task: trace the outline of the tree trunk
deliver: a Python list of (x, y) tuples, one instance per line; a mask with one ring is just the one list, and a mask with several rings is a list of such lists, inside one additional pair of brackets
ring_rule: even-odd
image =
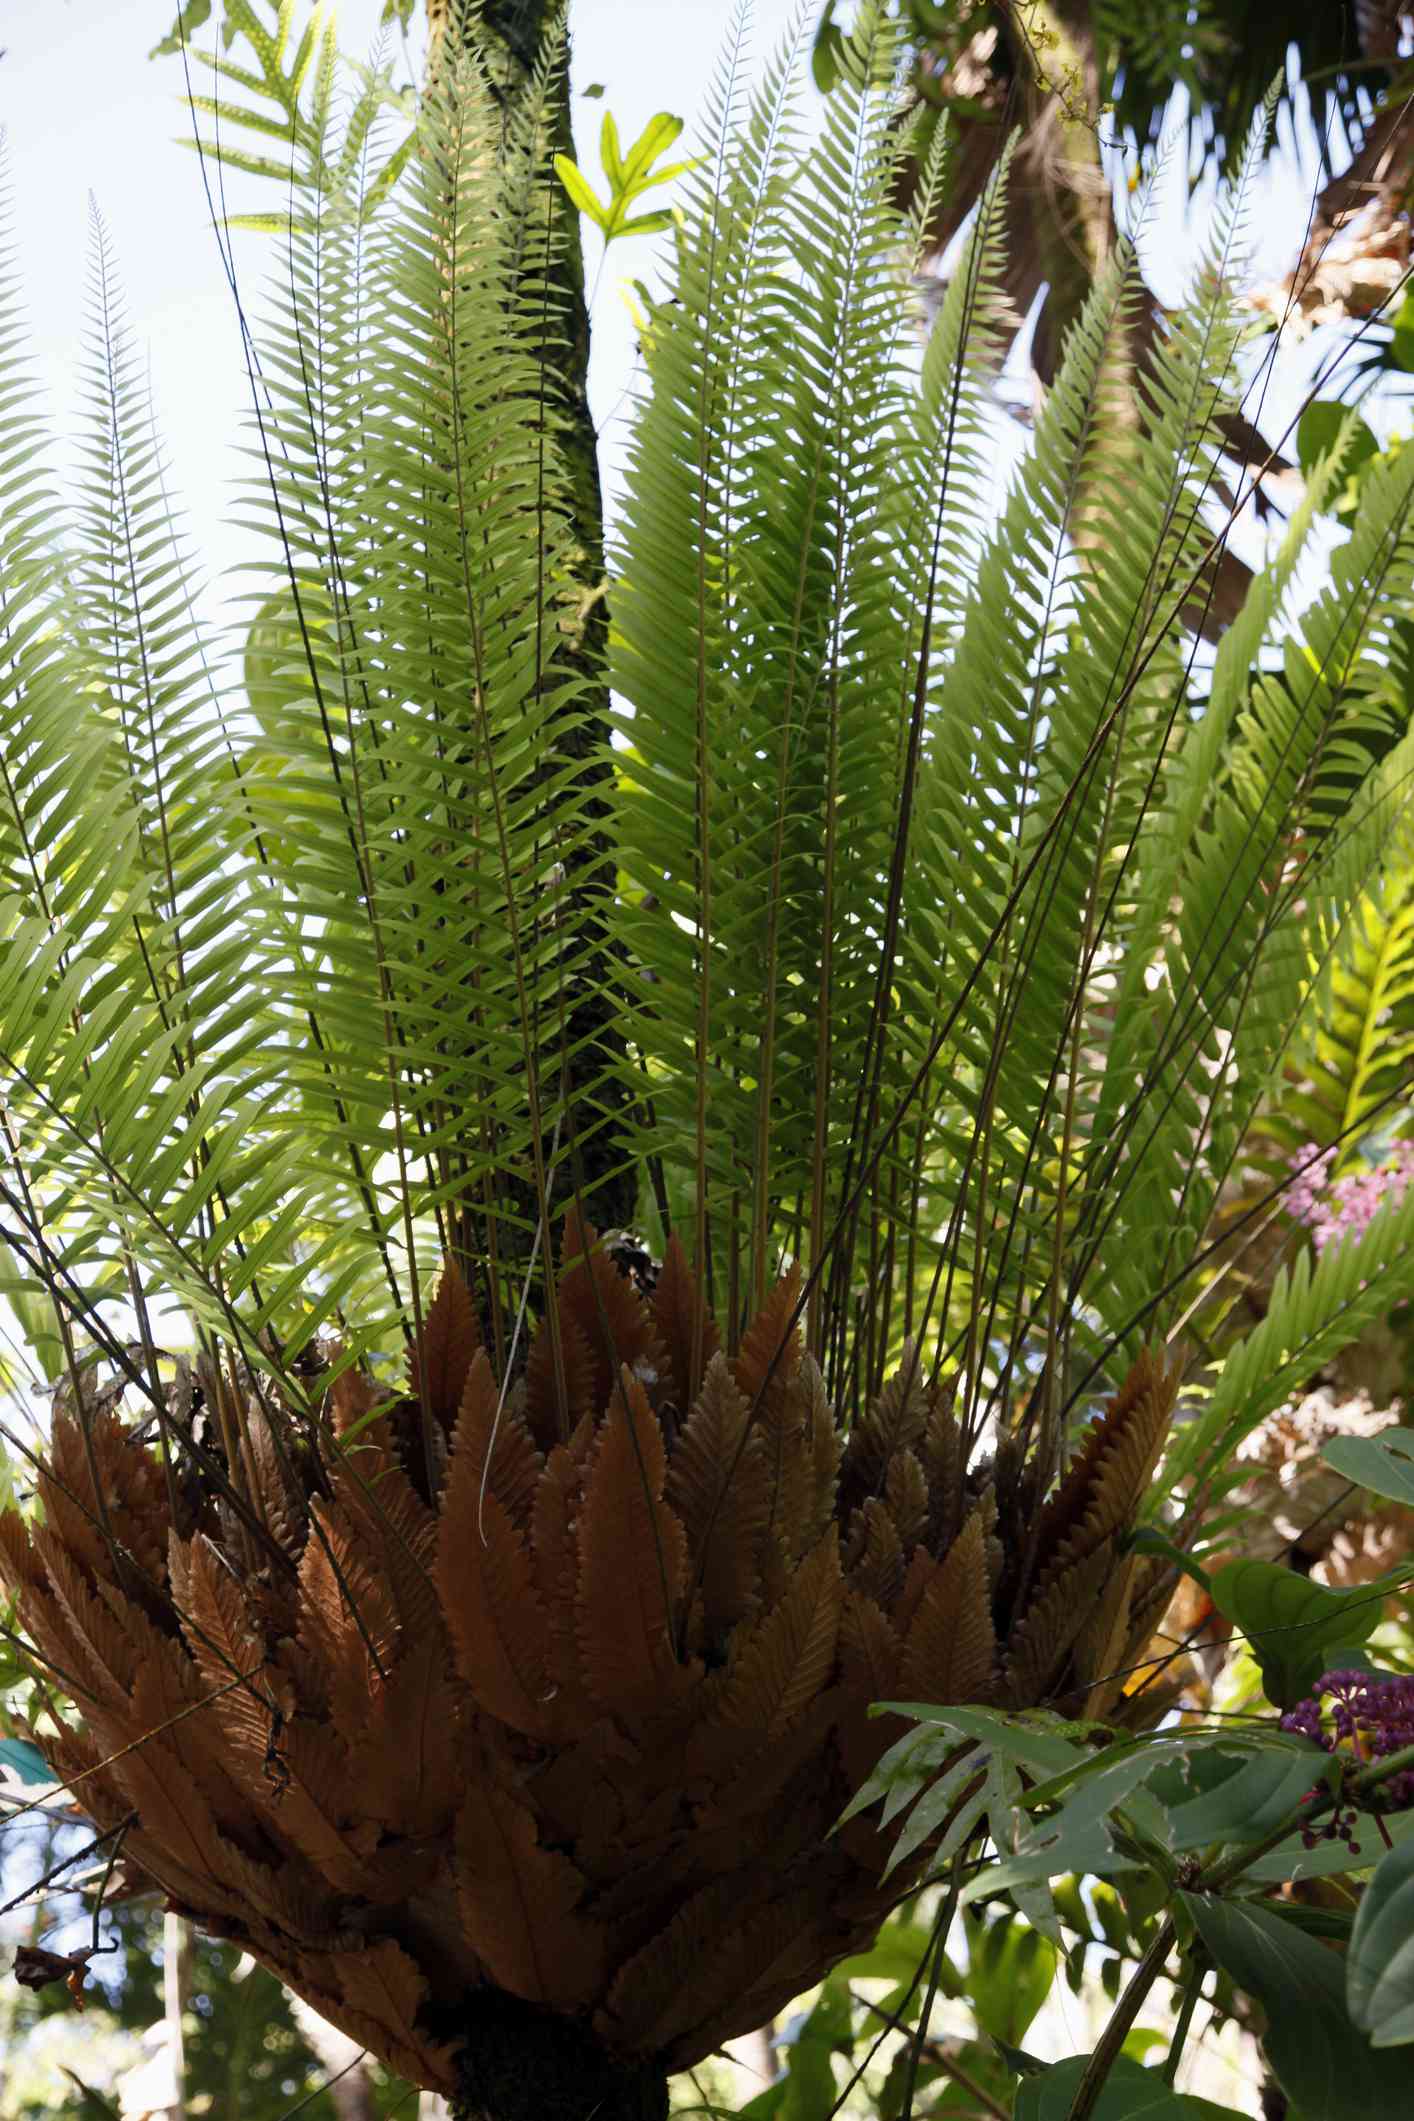
[[(567, 475), (583, 602), (580, 635), (560, 657), (590, 686), (575, 711), (589, 710), (580, 727), (564, 730), (564, 750), (583, 761), (586, 782), (593, 788), (589, 812), (602, 825), (569, 873), (567, 918), (589, 950), (567, 1009), (566, 1044), (577, 1051), (570, 1067), (573, 1170), (589, 1218), (602, 1230), (625, 1228), (633, 1218), (637, 1188), (635, 1171), (624, 1168), (622, 1133), (630, 1098), (625, 1077), (622, 985), (611, 963), (601, 912), (605, 890), (613, 885), (612, 848), (606, 830), (613, 773), (604, 738), (608, 724), (609, 692), (603, 675), (608, 624), (602, 502), (596, 435), (588, 398), (589, 329), (578, 212), (558, 182), (552, 200), (560, 264), (551, 293), (559, 305), (559, 334), (545, 356), (558, 375), (565, 418), (557, 436)], [(504, 50), (506, 96), (523, 90), (559, 11), (553, 0), (484, 0), (480, 9), (463, 14), (460, 0), (429, 0), (429, 76), (445, 46), (473, 21)], [(568, 54), (553, 83), (551, 151), (574, 157)], [(466, 1266), (473, 1252), (469, 1229), (463, 1226), (454, 1243)], [(564, 1205), (571, 1189), (562, 1182), (554, 1197)]]
[(449, 2102), (451, 2121), (583, 2121), (591, 2113), (596, 2121), (668, 2121), (668, 2093), (666, 2072), (653, 2064), (608, 2055), (584, 2023), (488, 1987), (472, 1994), (461, 2027), (461, 2089)]
[(164, 1915), (163, 1942), (163, 1973), (164, 2019), (175, 2100), (170, 2110), (170, 2121), (186, 2121), (186, 2081), (183, 2018), (192, 1941), (191, 1927), (170, 1908)]

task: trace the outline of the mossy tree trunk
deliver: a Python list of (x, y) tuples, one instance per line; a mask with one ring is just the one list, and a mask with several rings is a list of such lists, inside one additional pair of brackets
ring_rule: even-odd
[[(598, 830), (569, 870), (566, 914), (587, 950), (567, 1008), (566, 1043), (575, 1056), (570, 1067), (575, 1178), (589, 1219), (602, 1231), (628, 1226), (634, 1214), (638, 1176), (623, 1166), (623, 1119), (631, 1097), (623, 1073), (623, 984), (609, 951), (601, 909), (614, 880), (608, 825), (611, 767), (604, 738), (610, 706), (604, 675), (607, 620), (603, 515), (597, 443), (588, 397), (589, 330), (579, 216), (562, 187), (555, 186), (557, 267), (550, 293), (557, 306), (556, 333), (545, 355), (557, 372), (564, 420), (557, 439), (569, 474), (582, 604), (578, 633), (562, 656), (589, 685), (577, 707), (578, 725), (564, 728), (562, 753), (580, 757)], [(472, 19), (504, 49), (506, 96), (523, 90), (561, 10), (549, 0), (484, 0), (479, 10), (463, 10), (460, 0), (428, 0), (431, 69), (441, 51)], [(574, 156), (569, 63), (558, 69), (553, 86), (551, 152)], [(471, 1256), (470, 1230), (454, 1233), (454, 1248)], [(564, 1206), (570, 1186), (562, 1180), (553, 1197)]]

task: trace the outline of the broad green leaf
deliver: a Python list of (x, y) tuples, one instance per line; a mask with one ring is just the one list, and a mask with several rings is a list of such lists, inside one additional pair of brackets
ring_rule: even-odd
[[(876, 2110), (880, 2121), (901, 2121), (911, 2079), (914, 2096), (913, 2114), (918, 2117), (958, 2117), (958, 2121), (976, 2121), (982, 2111), (977, 2102), (977, 2093), (952, 2075), (948, 2062), (920, 2062), (915, 2073), (911, 2068), (911, 2057), (906, 2044), (894, 2057), (879, 2092)], [(997, 2047), (981, 2041), (965, 2041), (948, 2047), (949, 2061), (955, 2058), (971, 2084), (994, 2103), (986, 2111), (1010, 2111), (1014, 2073)], [(826, 2109), (813, 2121), (825, 2121)], [(921, 2097), (926, 2086), (929, 2097)]]
[(956, 1754), (964, 1741), (936, 1726), (918, 1724), (887, 1750), (841, 1815), (839, 1825), (883, 1799), (882, 1823), (888, 1824), (937, 1773), (951, 1756)]
[(1208, 1572), (1194, 1557), (1184, 1552), (1169, 1538), (1153, 1525), (1141, 1525), (1135, 1529), (1129, 1540), (1129, 1551), (1158, 1556), (1171, 1563), (1207, 1590), (1209, 1581)]
[(1379, 2050), (1414, 2043), (1414, 1841), (1407, 1841), (1384, 1854), (1360, 1900), (1346, 1961), (1346, 1999), (1352, 2020)]
[(1377, 2049), (1351, 2021), (1345, 2001), (1345, 1973), (1339, 1956), (1256, 1903), (1185, 1893), (1179, 1897), (1215, 1963), (1263, 2006), (1268, 2023), (1263, 2042), (1273, 2071), (1294, 2107), (1320, 2121), (1367, 2121), (1406, 2110), (1409, 2086), (1408, 2057)]
[[(1134, 1840), (1163, 1866), (1162, 1851), (1180, 1852), (1221, 1840), (1255, 1841), (1281, 1821), (1331, 1766), (1329, 1755), (1301, 1739), (1274, 1732), (1250, 1740), (1222, 1728), (1167, 1731), (1122, 1743), (1094, 1756), (1086, 1766), (1030, 1790), (1023, 1803), (1029, 1812), (1065, 1794), (1059, 1809), (1037, 1823), (1016, 1849), (1021, 1859), (1048, 1848), (1056, 1865), (1105, 1874), (1135, 1865)], [(1126, 1836), (1126, 1845), (1116, 1844), (1109, 1821)]]
[(1210, 1586), (1213, 1603), (1247, 1638), (1261, 1668), (1264, 1686), (1270, 1699), (1283, 1709), (1310, 1695), (1338, 1648), (1362, 1644), (1378, 1623), (1382, 1609), (1380, 1594), (1368, 1587), (1346, 1593), (1330, 1590), (1277, 1564), (1256, 1560), (1237, 1560), (1214, 1572)]
[(1134, 1865), (1134, 1856), (1119, 1850), (1105, 1814), (1082, 1806), (1072, 1815), (1059, 1814), (1040, 1822), (1031, 1822), (1024, 1808), (1024, 1794), (1017, 1766), (998, 1753), (988, 1757), (987, 1813), (989, 1829), (998, 1849), (998, 1860), (979, 1871), (963, 1889), (959, 1899), (964, 1906), (981, 1897), (999, 1891), (1008, 1892), (1031, 1925), (1059, 1944), (1061, 1932), (1050, 1890), (1052, 1878), (1074, 1871), (1100, 1875)]
[(150, 52), (149, 57), (167, 56), (180, 52), (196, 31), (204, 25), (211, 15), (212, 0), (187, 0), (180, 8), (172, 29)]
[(847, 1985), (838, 1971), (826, 1981), (813, 2007), (790, 2022), (775, 2042), (782, 2064), (781, 2076), (740, 2110), (740, 2117), (750, 2116), (752, 2121), (816, 2121), (833, 2106), (836, 2091), (831, 2059), (836, 2052), (851, 2052), (853, 2045), (852, 2003)]
[(55, 1780), (54, 1773), (37, 1749), (27, 1741), (13, 1738), (2, 1738), (0, 1742), (0, 1767), (6, 1770), (24, 1785), (32, 1787), (52, 1786)]
[[(1175, 2092), (1155, 2070), (1147, 2069), (1131, 2057), (1120, 2054), (1108, 2076), (1093, 2111), (1093, 2121), (1221, 2121), (1232, 2121), (1228, 2111), (1200, 2098)], [(1041, 2074), (1027, 2078), (1019, 2090), (1014, 2108), (1014, 2121), (1065, 2121), (1088, 2063), (1088, 2056), (1076, 2056), (1054, 2064)]]
[[(971, 1752), (965, 1760), (921, 1790), (892, 1847), (884, 1875), (888, 1875), (934, 1833), (944, 1827), (936, 1852), (938, 1862), (945, 1862), (971, 1835), (989, 1804), (981, 1753)], [(982, 1788), (971, 1787), (981, 1779)]]
[(1185, 1765), (1184, 1778), (1206, 1786), (1185, 1801), (1174, 1801), (1174, 1786), (1166, 1783), (1154, 1793), (1169, 1799), (1165, 1833), (1173, 1850), (1180, 1853), (1216, 1843), (1242, 1844), (1260, 1841), (1294, 1811), (1308, 1791), (1334, 1770), (1331, 1755), (1295, 1736), (1283, 1742), (1275, 1733), (1270, 1743), (1243, 1755), (1225, 1749), (1210, 1755), (1196, 1755)]
[(888, 1702), (874, 1705), (871, 1714), (902, 1714), (925, 1726), (936, 1726), (984, 1745), (1036, 1773), (1059, 1775), (1087, 1765), (1089, 1757), (1074, 1740), (1084, 1740), (1104, 1727), (1064, 1719), (1042, 1710), (1007, 1712), (919, 1703)]
[(1018, 2046), (1050, 1991), (1059, 1957), (1054, 1941), (1007, 1913), (986, 1924), (969, 1913), (965, 1919), (968, 1950), (966, 1988), (981, 2026), (1002, 2048)]
[(1324, 1446), (1321, 1456), (1342, 1476), (1375, 1493), (1414, 1508), (1414, 1429), (1396, 1428), (1375, 1437), (1338, 1437)]
[(614, 221), (612, 233), (617, 236), (645, 235), (659, 233), (674, 225), (674, 212), (670, 209), (656, 209), (628, 219)]
[(825, 0), (812, 45), (811, 68), (815, 83), (822, 94), (829, 94), (837, 83), (840, 73), (840, 55), (843, 44), (843, 32), (833, 19), (837, 0)]
[(997, 2040), (995, 2044), (1005, 2064), (1013, 2075), (1022, 2078), (1042, 2075), (1050, 2065), (1019, 2047)]
[(619, 193), (626, 188), (626, 177), (620, 148), (616, 122), (611, 112), (606, 110), (601, 124), (600, 145), (601, 166), (609, 179), (612, 193)]
[[(885, 1924), (869, 1951), (842, 1961), (836, 1971), (845, 1982), (861, 1980), (886, 1980), (898, 1986), (907, 1986), (928, 1959), (936, 1940), (929, 1926), (896, 1916)], [(952, 1997), (962, 1993), (963, 1977), (945, 1954), (941, 1966), (940, 1988), (943, 1994)]]
[(617, 188), (630, 192), (642, 188), (647, 181), (658, 181), (656, 173), (651, 176), (652, 166), (674, 143), (683, 131), (684, 119), (667, 112), (659, 112), (652, 117), (622, 160), (620, 180)]
[[(1349, 1941), (1354, 1922), (1354, 1910), (1338, 1907), (1311, 1906), (1303, 1903), (1278, 1900), (1273, 1905), (1283, 1923), (1313, 1937), (1335, 1939), (1343, 1944)], [(1252, 1876), (1244, 1873), (1244, 1882)]]
[[(1104, 1790), (1098, 1809), (1112, 1809), (1130, 1790), (1153, 1778), (1156, 1787), (1162, 1787), (1166, 1776), (1176, 1775), (1207, 1754), (1241, 1752), (1266, 1743), (1266, 1733), (1251, 1737), (1230, 1728), (1180, 1728), (1152, 1732), (1125, 1739), (1116, 1738), (1098, 1750), (1089, 1751), (1075, 1767), (1035, 1785), (1027, 1795), (1028, 1807), (1048, 1805), (1068, 1796), (1082, 1785), (1101, 1785)], [(1278, 1746), (1296, 1743), (1274, 1733)]]
[[(1276, 1884), (1346, 1874), (1370, 1869), (1378, 1860), (1384, 1845), (1372, 1819), (1362, 1817), (1357, 1820), (1354, 1849), (1339, 1838), (1318, 1841), (1314, 1848), (1307, 1850), (1295, 1836), (1256, 1860), (1243, 1875), (1254, 1883)], [(1414, 1835), (1414, 1811), (1386, 1816), (1385, 1829), (1396, 1847)]]
[(1414, 298), (1407, 292), (1398, 309), (1389, 320), (1392, 328), (1392, 338), (1389, 354), (1393, 365), (1404, 371), (1414, 371)]

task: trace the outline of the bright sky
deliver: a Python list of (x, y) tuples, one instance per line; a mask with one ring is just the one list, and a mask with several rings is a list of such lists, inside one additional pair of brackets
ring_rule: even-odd
[[(188, 130), (180, 58), (149, 61), (147, 53), (172, 25), (177, 0), (6, 0), (0, 11), (0, 126), (6, 130), (18, 258), (38, 351), (54, 393), (54, 410), (66, 424), (73, 414), (92, 190), (108, 224), (137, 337), (151, 352), (161, 426), (170, 446), (175, 493), (184, 501), (209, 565), (229, 562), (235, 547), (222, 528), (223, 492), (236, 467), (231, 445), (248, 399), (231, 305), (207, 213), (196, 157), (176, 140)], [(632, 139), (656, 110), (667, 108), (692, 120), (728, 30), (731, 0), (574, 0), (573, 86), (605, 85), (603, 101), (576, 100), (579, 158), (595, 175), (601, 113), (612, 109), (622, 137)], [(633, 327), (618, 288), (652, 262), (652, 238), (616, 244), (596, 300), (595, 401), (601, 422), (617, 405), (632, 365)], [(337, 10), (341, 48), (362, 59), (376, 40), (383, 0), (340, 0)], [(775, 45), (798, 11), (796, 0), (756, 0), (753, 46), (762, 55)], [(248, 234), (236, 237), (247, 300), (273, 254), (270, 239)], [(253, 181), (253, 203), (268, 204), (269, 187)]]
[[(7, 129), (18, 257), (39, 350), (61, 424), (73, 421), (91, 190), (105, 214), (139, 342), (151, 351), (160, 424), (170, 446), (173, 494), (185, 507), (209, 572), (223, 571), (243, 550), (223, 521), (246, 388), (232, 312), (195, 158), (177, 139), (188, 130), (180, 59), (148, 60), (149, 49), (171, 26), (177, 0), (7, 0), (0, 8), (0, 125)], [(597, 136), (602, 113), (612, 109), (623, 137), (631, 140), (654, 110), (670, 108), (691, 122), (730, 27), (733, 0), (571, 0), (579, 158), (597, 176)], [(649, 275), (659, 238), (616, 244), (596, 299), (593, 395), (611, 482), (633, 360), (634, 329), (622, 292), (632, 277)], [(1298, 248), (1317, 157), (1309, 124), (1293, 131), (1283, 119), (1283, 148), (1263, 175), (1252, 220), (1263, 278), (1286, 268)], [(1201, 186), (1195, 213), (1185, 203), (1180, 151), (1173, 156), (1145, 249), (1145, 267), (1163, 300), (1178, 300), (1213, 198), (1210, 183)], [(764, 57), (801, 13), (813, 21), (818, 0), (755, 0), (753, 48)], [(362, 58), (375, 43), (383, 0), (340, 0), (337, 11), (342, 48)], [(1264, 425), (1278, 434), (1297, 405), (1310, 366), (1287, 358), (1265, 398)], [(270, 238), (241, 234), (236, 253), (248, 302), (275, 254)], [(1024, 429), (998, 420), (1000, 477), (1024, 445)], [(235, 178), (233, 203), (271, 204), (269, 184)], [(1256, 559), (1262, 542), (1247, 529), (1238, 544)], [(588, 238), (590, 280), (597, 266), (597, 237)], [(603, 83), (603, 100), (584, 100), (579, 91)]]

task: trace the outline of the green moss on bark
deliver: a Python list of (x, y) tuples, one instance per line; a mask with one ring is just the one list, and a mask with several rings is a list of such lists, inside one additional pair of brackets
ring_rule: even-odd
[[(613, 848), (607, 831), (612, 770), (605, 742), (610, 700), (604, 676), (608, 622), (602, 500), (596, 433), (587, 396), (590, 337), (578, 212), (558, 184), (554, 196), (557, 265), (549, 292), (558, 309), (556, 338), (546, 354), (558, 381), (563, 420), (558, 437), (567, 475), (585, 612), (580, 637), (562, 656), (590, 687), (575, 706), (580, 725), (563, 729), (561, 754), (580, 758), (598, 830), (568, 875), (569, 915), (589, 949), (567, 1011), (567, 1044), (574, 1051), (570, 1082), (582, 1092), (574, 1107), (575, 1173), (590, 1219), (602, 1230), (625, 1227), (633, 1220), (638, 1174), (624, 1167), (624, 1127), (631, 1098), (624, 1067), (624, 983), (608, 948), (601, 908), (614, 883)], [(548, 0), (485, 0), (479, 11), (480, 32), (497, 40), (506, 55), (506, 94), (521, 91), (561, 10)], [(553, 84), (550, 151), (574, 156), (568, 55)], [(428, 0), (435, 52), (439, 37), (455, 37), (464, 18), (457, 0)], [(454, 1233), (454, 1248), (473, 1253), (470, 1230)]]

